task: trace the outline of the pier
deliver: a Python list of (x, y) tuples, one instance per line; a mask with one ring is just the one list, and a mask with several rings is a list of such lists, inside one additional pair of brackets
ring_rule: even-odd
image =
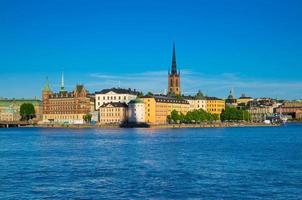
[(4, 128), (17, 127), (30, 125), (31, 123), (27, 121), (0, 121), (0, 128)]

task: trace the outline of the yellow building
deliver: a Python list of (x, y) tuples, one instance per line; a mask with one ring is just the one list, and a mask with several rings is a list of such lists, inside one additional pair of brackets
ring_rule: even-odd
[(100, 117), (100, 124), (118, 124), (123, 123), (127, 121), (127, 113), (128, 107), (126, 103), (112, 102), (108, 103), (105, 103), (101, 106), (99, 107)]
[(173, 110), (175, 110), (181, 113), (185, 114), (190, 110), (190, 106), (188, 102), (185, 100), (177, 99), (172, 97), (162, 96), (148, 96), (141, 98), (144, 102), (145, 106), (145, 122), (151, 124), (163, 124), (167, 123), (167, 116), (170, 115)]
[(237, 103), (238, 105), (242, 104), (247, 105), (248, 102), (253, 101), (253, 98), (252, 97), (248, 97), (244, 95), (246, 94), (242, 94), (241, 97), (240, 96), (237, 100)]
[(221, 99), (214, 97), (206, 97), (206, 104), (207, 112), (208, 112), (212, 114), (216, 114), (220, 115), (225, 108), (225, 101)]

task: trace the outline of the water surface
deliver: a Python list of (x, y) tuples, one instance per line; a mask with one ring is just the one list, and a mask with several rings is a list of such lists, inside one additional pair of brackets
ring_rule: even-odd
[(0, 199), (7, 199), (172, 199), (302, 199), (302, 124), (292, 124), (287, 126), (277, 127), (230, 128), (186, 129), (113, 129), (109, 130), (99, 129), (42, 129), (36, 128), (0, 129)]

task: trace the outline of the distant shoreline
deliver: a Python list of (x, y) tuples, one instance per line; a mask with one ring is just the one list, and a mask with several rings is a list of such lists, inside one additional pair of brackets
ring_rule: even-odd
[(150, 125), (147, 127), (137, 126), (131, 125), (133, 126), (126, 126), (120, 127), (122, 126), (117, 124), (99, 125), (86, 125), (88, 124), (80, 125), (69, 125), (53, 124), (33, 125), (23, 126), (21, 127), (27, 128), (31, 127), (40, 128), (53, 128), (74, 129), (127, 129), (132, 128), (153, 129), (171, 129), (192, 128), (218, 128), (239, 127), (273, 127), (282, 125), (280, 124), (276, 124), (254, 123), (250, 123), (246, 122), (244, 123), (240, 122), (224, 123), (218, 122), (220, 123), (212, 123), (190, 124), (156, 124)]

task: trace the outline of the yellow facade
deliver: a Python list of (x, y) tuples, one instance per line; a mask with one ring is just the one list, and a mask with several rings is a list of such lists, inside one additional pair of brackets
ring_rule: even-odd
[(211, 113), (212, 114), (216, 114), (220, 115), (225, 108), (225, 101), (221, 99), (215, 98), (207, 98), (206, 100), (206, 104), (207, 112)]
[(114, 124), (123, 123), (127, 121), (127, 105), (124, 103), (106, 103), (99, 107), (100, 117), (100, 124)]
[(245, 104), (245, 106), (248, 102), (253, 101), (253, 98), (238, 98), (237, 100), (237, 104)]
[(170, 115), (173, 110), (175, 110), (181, 113), (185, 114), (190, 110), (190, 106), (188, 102), (184, 100), (179, 100), (172, 98), (152, 97), (145, 97), (141, 99), (144, 101), (145, 107), (145, 122), (151, 124), (163, 124), (167, 123), (167, 116)]
[(43, 120), (46, 121), (50, 119), (52, 119), (53, 122), (60, 121), (60, 122), (77, 123), (82, 123), (85, 115), (87, 114), (43, 114)]

